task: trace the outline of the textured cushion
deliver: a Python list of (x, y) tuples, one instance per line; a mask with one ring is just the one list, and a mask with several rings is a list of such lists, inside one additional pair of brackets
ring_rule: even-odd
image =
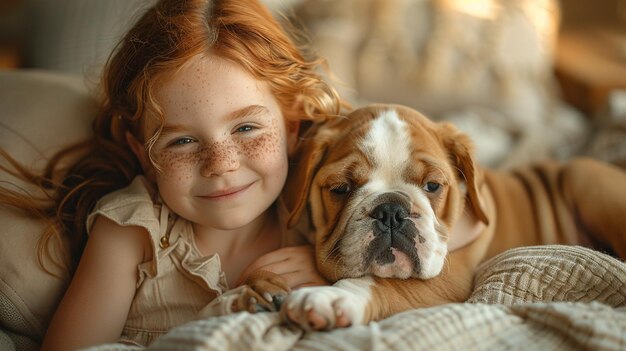
[(588, 303), (593, 301), (617, 307), (626, 306), (626, 264), (622, 261), (602, 253), (580, 246), (545, 245), (539, 246), (515, 248), (504, 252), (481, 264), (476, 273), (474, 281), (475, 288), (468, 302), (479, 303), (512, 305), (522, 303), (553, 302), (583, 302)]
[[(18, 160), (28, 166), (41, 167), (49, 156), (62, 145), (80, 140), (88, 135), (90, 122), (93, 118), (96, 107), (80, 77), (37, 71), (0, 71), (0, 146)], [(67, 274), (59, 273), (65, 278), (57, 278), (43, 271), (37, 261), (36, 245), (42, 229), (40, 222), (8, 208), (0, 206), (0, 221), (3, 225), (0, 231), (0, 322), (0, 328), (15, 342), (17, 349), (32, 349), (41, 341), (50, 318), (67, 284)], [(24, 187), (19, 181), (0, 171), (0, 181), (6, 186)]]
[[(278, 313), (250, 314), (246, 312), (191, 322), (173, 329), (150, 345), (147, 350), (289, 350), (300, 351), (345, 350), (401, 351), (408, 350), (564, 350), (623, 350), (626, 343), (626, 263), (596, 251), (576, 246), (549, 245), (511, 249), (482, 264), (475, 277), (476, 286), (469, 303), (446, 304), (427, 308), (416, 308), (368, 324), (328, 331), (304, 333), (301, 329), (282, 324)], [(89, 351), (133, 350), (131, 346), (107, 344), (90, 348)]]

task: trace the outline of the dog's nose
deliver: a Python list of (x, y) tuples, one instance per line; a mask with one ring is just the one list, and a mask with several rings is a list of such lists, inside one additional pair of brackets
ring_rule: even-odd
[(391, 229), (395, 229), (401, 227), (409, 214), (406, 208), (402, 204), (396, 203), (384, 203), (377, 206), (371, 211), (370, 216), (375, 219), (386, 227)]

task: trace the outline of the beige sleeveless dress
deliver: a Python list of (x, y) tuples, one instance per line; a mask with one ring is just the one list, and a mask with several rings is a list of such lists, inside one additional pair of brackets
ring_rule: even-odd
[[(139, 264), (137, 269), (138, 279), (135, 296), (129, 311), (126, 323), (119, 341), (125, 343), (146, 346), (156, 338), (174, 327), (201, 317), (229, 313), (230, 294), (224, 295), (228, 288), (226, 278), (217, 254), (203, 257), (195, 245), (191, 223), (172, 214), (166, 206), (152, 200), (144, 176), (137, 176), (129, 186), (104, 196), (97, 204), (87, 220), (87, 228), (91, 228), (97, 216), (103, 216), (123, 226), (140, 226), (147, 230), (151, 239), (153, 251), (153, 260)], [(199, 317), (198, 312), (203, 309), (203, 313)]]

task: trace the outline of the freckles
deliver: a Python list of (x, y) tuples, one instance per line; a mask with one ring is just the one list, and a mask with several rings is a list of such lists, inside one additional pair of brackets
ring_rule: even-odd
[(275, 156), (276, 154), (281, 152), (281, 148), (283, 137), (280, 130), (276, 124), (274, 124), (269, 132), (258, 137), (253, 140), (246, 141), (241, 146), (241, 153), (248, 158), (260, 160), (268, 159)]
[(158, 157), (157, 162), (161, 165), (162, 169), (161, 176), (170, 180), (174, 179), (181, 181), (191, 179), (196, 171), (199, 164), (208, 165), (211, 169), (216, 168), (236, 168), (239, 162), (239, 157), (244, 157), (254, 160), (269, 161), (273, 162), (277, 155), (284, 151), (284, 135), (276, 122), (268, 132), (251, 139), (239, 141), (234, 143), (230, 140), (225, 140), (209, 144), (202, 143), (195, 151), (183, 153), (179, 152), (164, 151)]
[(210, 144), (203, 144), (201, 148), (196, 152), (197, 158), (196, 162), (209, 163), (228, 166), (229, 167), (236, 166), (237, 160), (232, 156), (238, 154), (238, 147), (230, 142), (226, 140)]
[(182, 181), (191, 178), (193, 168), (197, 162), (198, 157), (193, 153), (182, 153), (166, 152), (168, 151), (162, 153), (158, 159), (158, 162), (162, 169), (161, 176), (168, 179), (176, 178), (177, 180)]

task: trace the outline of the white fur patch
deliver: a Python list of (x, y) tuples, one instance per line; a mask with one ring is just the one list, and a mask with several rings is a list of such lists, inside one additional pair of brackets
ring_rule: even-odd
[(369, 155), (374, 164), (370, 181), (374, 191), (376, 187), (387, 188), (392, 184), (397, 184), (402, 172), (410, 158), (410, 146), (406, 123), (402, 121), (395, 110), (391, 109), (382, 113), (372, 122), (370, 130), (362, 142), (361, 146)]
[(322, 286), (301, 288), (293, 291), (287, 296), (282, 308), (288, 310), (287, 314), (292, 323), (296, 323), (305, 329), (311, 329), (309, 318), (312, 312), (321, 317), (329, 323), (324, 329), (330, 329), (335, 327), (338, 316), (348, 318), (351, 325), (360, 325), (365, 324), (365, 312), (371, 299), (371, 291), (370, 287), (373, 283), (373, 279), (367, 278), (344, 279), (337, 282), (332, 286)]

